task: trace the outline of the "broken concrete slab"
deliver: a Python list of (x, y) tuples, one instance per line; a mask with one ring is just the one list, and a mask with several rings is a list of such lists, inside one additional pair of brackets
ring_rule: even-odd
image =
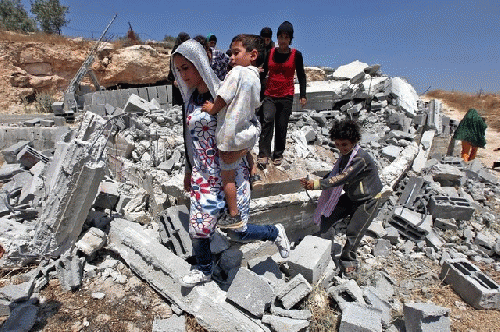
[(106, 234), (100, 229), (95, 227), (91, 227), (75, 245), (76, 248), (84, 253), (88, 257), (93, 258), (96, 252), (105, 246), (107, 238)]
[(5, 161), (9, 164), (16, 163), (17, 161), (17, 154), (26, 146), (30, 144), (30, 142), (28, 141), (22, 140), (2, 150), (2, 154)]
[(396, 105), (400, 107), (403, 110), (407, 112), (410, 116), (414, 116), (418, 110), (417, 106), (417, 102), (419, 99), (418, 95), (413, 87), (406, 81), (399, 77), (393, 77), (388, 81), (389, 83), (385, 91), (389, 91), (392, 95), (396, 96)]
[(292, 318), (276, 316), (274, 315), (266, 315), (262, 317), (262, 322), (270, 325), (273, 331), (280, 332), (298, 332), (305, 331), (309, 325), (309, 321), (305, 320), (292, 319)]
[(200, 324), (209, 330), (218, 331), (269, 331), (264, 326), (248, 317), (226, 301), (226, 295), (213, 281), (189, 290), (181, 286), (180, 279), (190, 271), (190, 265), (158, 242), (158, 240), (138, 224), (123, 219), (115, 218), (111, 223), (108, 241), (108, 247), (120, 255), (130, 267), (134, 271), (174, 305), (194, 316)]
[(11, 313), (8, 319), (3, 323), (2, 327), (2, 331), (13, 331), (17, 332), (24, 331), (30, 331), (36, 322), (37, 315), (39, 310), (38, 306), (34, 304), (38, 301), (34, 299), (28, 301), (20, 303), (16, 305), (12, 308)]
[(339, 328), (339, 332), (357, 331), (362, 332), (382, 332), (382, 325), (381, 312), (377, 309), (360, 306), (354, 303), (347, 303), (345, 308), (342, 312), (342, 317), (341, 322)]
[(351, 303), (355, 303), (361, 306), (367, 306), (363, 296), (363, 292), (354, 279), (347, 280), (348, 281), (336, 286), (334, 286), (328, 289), (328, 294), (332, 299), (336, 301), (342, 312), (347, 308), (347, 304)]
[(227, 292), (227, 299), (252, 315), (256, 317), (262, 317), (266, 311), (270, 308), (272, 301), (274, 301), (275, 295), (273, 290), (264, 278), (245, 268), (240, 268), (233, 280)]
[(69, 291), (73, 291), (78, 289), (82, 286), (83, 273), (83, 269), (85, 262), (85, 258), (79, 257), (75, 254), (67, 253), (59, 258), (56, 264), (56, 268), (57, 274), (61, 284), (62, 288)]
[(31, 254), (48, 255), (56, 257), (70, 248), (77, 240), (96, 194), (100, 183), (104, 176), (106, 163), (105, 158), (105, 149), (107, 138), (100, 135), (97, 129), (107, 123), (104, 119), (92, 113), (87, 112), (72, 143), (60, 144), (56, 153), (59, 159), (53, 160), (53, 174), (48, 186), (49, 193), (45, 198), (37, 225), (37, 231), (31, 245)]
[(350, 80), (356, 76), (362, 73), (364, 74), (364, 70), (368, 67), (367, 63), (360, 62), (359, 60), (356, 60), (348, 64), (338, 67), (334, 72), (332, 76), (332, 79), (337, 80)]
[(312, 287), (309, 283), (303, 276), (299, 274), (291, 280), (285, 284), (281, 286), (277, 293), (277, 298), (282, 302), (284, 309), (290, 309), (310, 293), (312, 289)]
[(425, 166), (432, 146), (433, 139), (435, 134), (435, 130), (427, 130), (422, 136), (420, 141), (419, 150), (417, 155), (413, 163), (412, 168), (416, 173), (420, 173)]
[(0, 168), (0, 181), (5, 182), (10, 180), (13, 176), (17, 174), (25, 171), (24, 167), (23, 167), (19, 164), (3, 164)]
[(164, 331), (173, 332), (186, 332), (186, 316), (178, 316), (174, 314), (170, 317), (166, 319), (154, 319), (153, 324), (152, 332), (166, 332)]
[(0, 297), (8, 300), (12, 302), (20, 302), (27, 301), (31, 296), (33, 292), (34, 287), (34, 283), (32, 281), (28, 281), (20, 284), (14, 285), (8, 285), (0, 288)]
[(451, 331), (451, 326), (450, 309), (438, 306), (431, 303), (405, 303), (403, 308), (406, 331), (422, 331), (445, 332)]

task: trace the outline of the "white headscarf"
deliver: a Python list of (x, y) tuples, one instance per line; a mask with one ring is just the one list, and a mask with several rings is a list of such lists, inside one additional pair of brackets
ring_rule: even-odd
[[(202, 45), (193, 39), (190, 39), (179, 46), (174, 53), (182, 55), (193, 64), (198, 71), (201, 77), (206, 84), (213, 98), (216, 99), (216, 93), (221, 83), (215, 74), (210, 65), (206, 51), (203, 49)], [(184, 103), (188, 102), (194, 90), (194, 88), (189, 89), (174, 66), (173, 71), (174, 76), (177, 82), (183, 98)]]

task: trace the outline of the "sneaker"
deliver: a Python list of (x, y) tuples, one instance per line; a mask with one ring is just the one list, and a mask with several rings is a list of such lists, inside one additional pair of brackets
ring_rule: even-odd
[(236, 229), (241, 228), (245, 224), (241, 217), (241, 215), (239, 214), (235, 216), (232, 216), (226, 211), (221, 218), (217, 221), (217, 226), (222, 229)]
[(290, 248), (290, 244), (288, 239), (284, 228), (282, 224), (277, 224), (275, 225), (278, 230), (278, 235), (275, 241), (275, 243), (277, 246), (279, 251), (282, 258), (286, 258), (289, 256)]
[(208, 275), (197, 269), (192, 269), (190, 273), (184, 276), (181, 281), (181, 285), (185, 287), (193, 287), (199, 284), (207, 282), (211, 280), (211, 274), (208, 274)]

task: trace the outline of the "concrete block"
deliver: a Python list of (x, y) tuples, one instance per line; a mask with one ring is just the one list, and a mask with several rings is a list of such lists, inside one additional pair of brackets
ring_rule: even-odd
[(338, 276), (339, 272), (339, 268), (336, 266), (335, 262), (331, 259), (323, 275), (318, 282), (319, 285), (325, 289), (328, 289), (335, 277)]
[(390, 145), (385, 147), (384, 147), (381, 152), (382, 152), (382, 155), (390, 161), (394, 161), (401, 153), (402, 149), (400, 147), (392, 145)]
[(353, 303), (348, 303), (345, 308), (342, 312), (342, 317), (341, 322), (339, 328), (339, 332), (382, 332), (382, 322), (381, 313), (378, 309), (364, 307)]
[(12, 164), (17, 162), (17, 154), (26, 146), (30, 145), (30, 141), (20, 141), (16, 143), (1, 151), (4, 159), (6, 163)]
[(346, 282), (337, 286), (333, 286), (327, 290), (329, 296), (337, 302), (342, 312), (346, 309), (348, 303), (355, 303), (361, 306), (367, 306), (363, 296), (363, 292), (357, 284), (355, 280), (351, 279)]
[(40, 125), (44, 127), (50, 127), (54, 126), (55, 123), (54, 120), (48, 119), (41, 119), (40, 121)]
[(435, 217), (433, 226), (440, 229), (445, 231), (448, 230), (457, 230), (458, 228), (456, 221), (452, 218), (448, 219), (438, 218), (436, 218)]
[(171, 225), (172, 231), (171, 237), (174, 237), (182, 248), (180, 253), (177, 254), (183, 257), (188, 257), (192, 256), (192, 241), (189, 235), (189, 212), (188, 208), (184, 205), (177, 205), (169, 208), (164, 212), (163, 216), (167, 218), (166, 221)]
[(150, 101), (149, 96), (148, 98), (148, 93), (146, 88), (138, 88), (138, 93), (139, 97), (145, 100)]
[(11, 194), (20, 190), (31, 183), (33, 179), (33, 174), (32, 176), (30, 172), (27, 171), (23, 171), (25, 172), (18, 173), (13, 176), (10, 181), (5, 184), (1, 189), (2, 191), (11, 193)]
[(298, 332), (305, 331), (309, 325), (309, 321), (305, 320), (292, 319), (292, 318), (276, 316), (274, 315), (266, 315), (262, 317), (262, 322), (270, 325), (273, 331), (280, 332)]
[(453, 218), (456, 220), (470, 220), (475, 210), (471, 203), (467, 199), (458, 197), (438, 196), (431, 196), (429, 204), (429, 211), (434, 218), (441, 218), (448, 219)]
[(260, 276), (266, 279), (271, 285), (275, 289), (282, 283), (284, 283), (283, 273), (281, 271), (278, 264), (270, 257), (260, 257), (252, 259), (248, 263), (248, 268), (255, 273)]
[[(119, 107), (119, 101), (118, 103), (119, 95), (119, 94), (117, 90), (112, 90), (104, 92), (105, 98), (105, 105), (109, 105), (110, 106), (114, 109), (114, 108)], [(108, 115), (110, 115), (109, 112)]]
[(13, 308), (9, 317), (2, 325), (2, 331), (30, 331), (36, 322), (39, 309), (34, 303), (30, 300), (17, 305)]
[(33, 292), (34, 286), (34, 281), (28, 281), (20, 284), (14, 285), (8, 285), (0, 288), (0, 297), (4, 299), (8, 300), (12, 302), (20, 302), (27, 301), (31, 296)]
[(382, 238), (389, 240), (392, 245), (398, 244), (400, 237), (398, 230), (395, 227), (391, 226), (390, 226), (386, 228), (386, 235)]
[(152, 332), (186, 332), (186, 316), (178, 316), (174, 314), (167, 319), (154, 319), (153, 324)]
[(17, 158), (17, 162), (24, 166), (25, 168), (30, 169), (37, 163), (40, 161), (47, 163), (51, 160), (50, 159), (39, 152), (37, 151), (33, 148), (29, 146), (26, 146), (18, 153)]
[(240, 268), (227, 292), (227, 299), (256, 317), (262, 317), (264, 313), (270, 306), (275, 297), (274, 293), (272, 289), (265, 279), (245, 268)]
[(310, 320), (312, 316), (312, 315), (311, 311), (307, 309), (301, 310), (287, 310), (279, 307), (273, 306), (271, 308), (271, 313), (276, 316), (292, 318), (292, 319), (303, 320)]
[(282, 302), (284, 309), (289, 309), (291, 308), (310, 293), (312, 289), (311, 285), (307, 281), (303, 276), (299, 274), (287, 283), (285, 285), (281, 286), (277, 293), (277, 298)]
[(401, 207), (395, 207), (393, 215), (389, 223), (399, 231), (401, 235), (407, 238), (414, 240), (423, 240), (432, 228), (432, 216), (428, 215), (423, 215), (417, 212)]
[(325, 271), (331, 259), (332, 242), (329, 240), (323, 239), (319, 237), (307, 235), (295, 249), (291, 251), (288, 261), (291, 278), (301, 273), (307, 281), (312, 284), (316, 283)]
[(76, 244), (76, 248), (80, 250), (88, 257), (94, 257), (95, 253), (106, 245), (107, 236), (102, 230), (94, 227), (90, 228)]
[(382, 324), (385, 327), (389, 326), (392, 320), (392, 316), (391, 313), (392, 307), (389, 302), (382, 299), (378, 296), (375, 288), (371, 286), (363, 287), (363, 294), (365, 301), (367, 305), (381, 311)]
[(389, 240), (381, 239), (377, 239), (372, 251), (374, 256), (379, 256), (384, 257), (389, 256), (392, 250), (392, 245), (390, 241)]
[(451, 309), (437, 306), (431, 303), (405, 303), (403, 309), (405, 325), (406, 331), (410, 332), (414, 331), (431, 332), (447, 332), (451, 331), (451, 325), (450, 310)]
[(4, 182), (8, 181), (17, 174), (25, 171), (25, 169), (19, 164), (3, 164), (0, 168), (0, 181)]
[(158, 100), (158, 95), (157, 88), (155, 87), (146, 87), (148, 95), (148, 100), (152, 101), (154, 99)]
[(213, 254), (219, 254), (228, 249), (230, 246), (229, 240), (218, 232), (215, 232), (212, 236), (210, 240), (210, 249)]
[(335, 70), (332, 76), (333, 80), (349, 80), (353, 78), (357, 75), (361, 73), (364, 73), (364, 69), (368, 67), (367, 63), (363, 63), (358, 60), (355, 61), (350, 63), (339, 67)]
[(157, 98), (160, 104), (166, 104), (169, 102), (167, 94), (167, 89), (165, 85), (161, 86), (157, 86)]
[(98, 193), (92, 206), (93, 208), (103, 210), (108, 209), (112, 211), (115, 211), (116, 206), (119, 200), (120, 195), (118, 191), (119, 183), (117, 182), (104, 180), (100, 184)]
[(39, 124), (39, 123), (41, 119), (39, 118), (35, 118), (30, 120), (24, 121), (23, 125), (24, 124), (27, 127), (34, 127)]
[(440, 273), (440, 279), (444, 282), (451, 285), (455, 292), (459, 295), (470, 305), (477, 309), (500, 309), (500, 286), (493, 280), (481, 272), (480, 269), (465, 259), (453, 259), (445, 262)]
[(124, 112), (127, 113), (141, 113), (141, 114), (149, 110), (148, 101), (136, 95), (131, 95), (128, 100), (124, 108)]
[(64, 254), (58, 261), (56, 265), (56, 269), (58, 277), (62, 288), (69, 291), (73, 291), (79, 289), (82, 284), (83, 272), (83, 268), (85, 261), (84, 257), (80, 258), (75, 255), (71, 254)]
[(233, 247), (222, 253), (219, 264), (222, 269), (227, 272), (234, 268), (238, 268), (241, 266), (243, 255), (242, 251), (239, 248)]
[(51, 106), (52, 110), (55, 115), (59, 115), (64, 114), (64, 102), (53, 102)]
[(4, 300), (0, 299), (0, 318), (8, 317), (10, 315), (11, 311), (10, 306), (11, 302), (7, 300)]

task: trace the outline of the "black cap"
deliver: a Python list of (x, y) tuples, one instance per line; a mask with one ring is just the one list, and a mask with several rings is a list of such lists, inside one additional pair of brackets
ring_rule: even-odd
[(207, 40), (208, 38), (209, 43), (211, 41), (213, 41), (217, 42), (217, 37), (213, 34), (209, 34)]
[(263, 38), (272, 38), (272, 32), (271, 28), (267, 27), (264, 27), (260, 32), (260, 36)]
[(178, 33), (177, 42), (179, 45), (186, 41), (190, 39), (189, 33), (188, 35), (186, 32), (181, 32), (179, 34)]
[(294, 30), (293, 29), (293, 25), (288, 21), (284, 21), (278, 28), (277, 36), (278, 36), (283, 33), (287, 33), (291, 39), (293, 38), (293, 34)]

